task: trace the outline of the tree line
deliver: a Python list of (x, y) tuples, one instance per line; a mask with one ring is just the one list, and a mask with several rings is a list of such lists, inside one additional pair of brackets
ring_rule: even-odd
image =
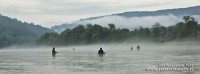
[(81, 25), (79, 25), (76, 27), (72, 29), (67, 29), (59, 34), (55, 32), (46, 33), (41, 36), (38, 40), (37, 43), (40, 45), (44, 44), (47, 45), (61, 45), (80, 44), (88, 44), (95, 43), (114, 42), (121, 42), (128, 39), (137, 40), (139, 39), (144, 40), (150, 40), (154, 41), (161, 42), (176, 40), (195, 40), (199, 37), (198, 30), (199, 32), (198, 23), (194, 17), (188, 16), (184, 16), (183, 18), (184, 22), (180, 22), (174, 25), (166, 27), (159, 24), (160, 23), (156, 23), (150, 28), (144, 28), (142, 27), (135, 29), (132, 31), (126, 28), (116, 28), (114, 24), (108, 24), (108, 27), (103, 27), (97, 24), (91, 25), (93, 24), (89, 24), (85, 26)]

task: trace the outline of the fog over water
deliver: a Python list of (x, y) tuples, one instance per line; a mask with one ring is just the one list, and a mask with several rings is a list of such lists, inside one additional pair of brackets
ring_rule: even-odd
[[(111, 23), (115, 24), (117, 28), (125, 28), (132, 29), (140, 27), (140, 26), (145, 27), (152, 27), (152, 25), (156, 24), (154, 23), (159, 23), (164, 26), (167, 26), (174, 25), (179, 22), (183, 22), (183, 16), (178, 16), (170, 14), (168, 15), (152, 16), (135, 17), (133, 17), (129, 18), (115, 15), (116, 16), (111, 15), (113, 16), (108, 16), (96, 19), (89, 20), (85, 20), (79, 21), (74, 22), (74, 24), (87, 24), (89, 23), (94, 24), (98, 24), (104, 26), (106, 26), (107, 27), (109, 23)], [(196, 21), (200, 21), (200, 16), (198, 15), (190, 15), (196, 19)], [(185, 14), (184, 16), (186, 16)]]
[[(150, 43), (130, 43), (108, 44), (85, 45), (76, 46), (56, 47), (57, 54), (53, 57), (51, 53), (52, 47), (46, 47), (24, 48), (7, 48), (0, 50), (0, 74), (170, 74), (168, 73), (175, 74), (200, 74), (200, 68), (199, 64), (200, 60), (200, 46), (196, 43), (186, 43), (180, 44), (175, 42), (163, 44), (159, 43), (155, 44)], [(184, 64), (195, 65), (191, 71), (146, 71), (147, 68), (154, 68), (164, 64), (174, 65), (177, 64)], [(101, 46), (106, 53), (104, 56), (98, 56), (97, 52)], [(138, 51), (135, 46), (140, 45), (140, 50)], [(131, 46), (134, 47), (132, 51), (130, 50)], [(73, 52), (73, 47), (75, 49)], [(185, 68), (184, 66), (180, 68)]]

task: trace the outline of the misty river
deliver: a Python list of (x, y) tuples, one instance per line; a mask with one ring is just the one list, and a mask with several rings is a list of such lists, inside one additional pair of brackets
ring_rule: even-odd
[[(56, 47), (57, 54), (53, 57), (51, 53), (52, 47), (22, 48), (7, 48), (0, 50), (0, 74), (200, 74), (200, 46), (196, 45), (150, 45), (140, 44), (141, 47), (139, 51), (136, 48), (137, 44), (130, 45), (124, 44), (118, 44), (108, 45), (94, 45), (80, 46), (60, 47)], [(100, 57), (97, 53), (101, 46), (106, 53), (106, 54)], [(130, 47), (133, 46), (133, 50), (131, 52)], [(166, 70), (172, 68), (174, 70)], [(164, 70), (160, 68), (167, 68)], [(73, 48), (75, 49), (73, 52)]]

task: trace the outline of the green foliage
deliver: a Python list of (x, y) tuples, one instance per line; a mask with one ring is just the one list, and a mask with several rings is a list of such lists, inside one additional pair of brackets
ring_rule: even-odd
[(95, 24), (95, 25), (88, 24), (87, 26), (80, 25), (72, 29), (67, 29), (64, 31), (60, 33), (62, 34), (58, 35), (58, 34), (53, 32), (51, 33), (46, 33), (40, 37), (40, 38), (37, 43), (40, 44), (53, 45), (57, 45), (57, 44), (61, 45), (78, 44), (87, 43), (85, 44), (95, 43), (99, 43), (113, 41), (122, 41), (131, 36), (128, 35), (130, 35), (130, 31), (127, 29), (116, 29), (114, 24), (110, 24), (109, 26), (110, 26), (109, 28), (100, 26), (100, 25)]
[(14, 39), (10, 34), (6, 33), (0, 33), (0, 47), (5, 47), (13, 44)]
[(45, 28), (42, 27), (38, 25), (34, 25), (33, 23), (29, 23), (18, 21), (20, 20), (10, 18), (5, 16), (0, 15), (0, 48), (12, 45), (19, 45), (29, 43), (34, 43), (37, 39), (38, 38), (43, 34), (46, 32), (53, 32), (52, 30)]
[(199, 33), (197, 35), (197, 39), (200, 40), (200, 31), (196, 32)]
[[(84, 43), (88, 44), (93, 43), (112, 42), (119, 42), (123, 41), (127, 39), (132, 39), (151, 40), (159, 42), (164, 42), (174, 40), (197, 39), (197, 22), (194, 18), (189, 16), (186, 16), (182, 19), (186, 22), (180, 22), (174, 25), (167, 27), (163, 26), (158, 23), (156, 23), (151, 27), (153, 28), (145, 28), (141, 27), (132, 31), (128, 31), (130, 30), (125, 28), (120, 29), (119, 27), (117, 30), (114, 24), (108, 24), (109, 27), (103, 27), (97, 24), (91, 25), (92, 24), (88, 24), (87, 26), (80, 25), (72, 29), (67, 29), (64, 31), (59, 35), (56, 33), (47, 33), (41, 36), (41, 37), (38, 42), (40, 43), (38, 44), (45, 44), (50, 45), (61, 44), (65, 45), (74, 44), (80, 44)], [(199, 39), (199, 35), (198, 33), (198, 37)]]
[(58, 41), (59, 37), (58, 33), (52, 32), (50, 33), (45, 33), (45, 34), (41, 36), (40, 40), (36, 43), (41, 44), (55, 45), (57, 44), (59, 40)]

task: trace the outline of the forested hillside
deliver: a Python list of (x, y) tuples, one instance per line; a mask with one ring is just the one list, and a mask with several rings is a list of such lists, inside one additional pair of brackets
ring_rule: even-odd
[(0, 15), (0, 47), (4, 47), (9, 46), (15, 44), (19, 44), (32, 43), (43, 34), (47, 32), (52, 32), (54, 31), (47, 28), (41, 27), (40, 25), (36, 25), (32, 23), (23, 22), (19, 20), (10, 18), (6, 16)]

